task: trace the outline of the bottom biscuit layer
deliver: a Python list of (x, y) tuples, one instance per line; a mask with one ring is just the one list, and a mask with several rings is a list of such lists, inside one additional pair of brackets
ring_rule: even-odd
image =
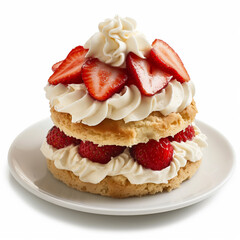
[(131, 184), (128, 179), (121, 175), (117, 176), (108, 176), (103, 179), (100, 183), (96, 184), (89, 183), (83, 182), (75, 175), (70, 171), (58, 169), (54, 166), (54, 161), (47, 159), (48, 168), (55, 178), (56, 178), (63, 182), (70, 187), (74, 188), (80, 191), (103, 195), (104, 196), (109, 196), (115, 198), (123, 198), (137, 196), (152, 195), (158, 193), (158, 192), (169, 191), (179, 187), (182, 182), (186, 180), (191, 178), (195, 173), (199, 167), (202, 161), (192, 162), (188, 161), (185, 167), (180, 169), (177, 176), (172, 179), (167, 183), (157, 184), (152, 183), (138, 184)]

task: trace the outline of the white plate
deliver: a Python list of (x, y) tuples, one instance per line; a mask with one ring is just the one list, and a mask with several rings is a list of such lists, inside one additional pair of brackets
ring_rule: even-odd
[(234, 153), (231, 146), (225, 137), (211, 127), (200, 121), (195, 121), (202, 131), (207, 135), (209, 145), (206, 151), (201, 165), (197, 173), (188, 181), (183, 182), (181, 187), (169, 193), (168, 192), (139, 198), (115, 199), (77, 191), (68, 187), (61, 182), (55, 179), (47, 169), (46, 162), (39, 149), (43, 140), (46, 136), (48, 131), (52, 125), (50, 118), (39, 122), (31, 126), (25, 130), (15, 139), (10, 148), (8, 158), (10, 170), (15, 179), (25, 188), (37, 196), (45, 200), (60, 206), (80, 211), (99, 214), (110, 215), (140, 215), (164, 212), (181, 208), (194, 204), (208, 197), (226, 182), (229, 178), (232, 172), (234, 165)]

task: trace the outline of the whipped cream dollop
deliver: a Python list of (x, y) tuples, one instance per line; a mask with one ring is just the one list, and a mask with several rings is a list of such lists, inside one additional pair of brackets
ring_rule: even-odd
[(146, 58), (143, 56), (150, 50), (151, 46), (146, 39), (144, 35), (136, 30), (136, 21), (128, 17), (124, 18), (117, 16), (112, 19), (107, 19), (99, 24), (99, 32), (96, 33), (85, 43), (84, 48), (89, 49), (86, 57), (92, 57), (97, 58), (101, 61), (107, 64), (117, 67), (125, 67), (125, 62), (126, 56), (130, 51), (142, 58)]
[(121, 92), (115, 94), (110, 98), (105, 101), (101, 102), (94, 99), (90, 96), (84, 84), (74, 84), (62, 85), (64, 84), (52, 85), (48, 84), (45, 88), (47, 98), (50, 102), (51, 107), (54, 107), (55, 110), (59, 112), (69, 113), (72, 117), (72, 122), (76, 123), (81, 122), (89, 126), (93, 126), (98, 124), (107, 118), (114, 120), (118, 120), (123, 119), (125, 123), (133, 121), (138, 121), (145, 118), (154, 111), (159, 111), (165, 116), (173, 112), (180, 112), (191, 104), (195, 91), (192, 81), (181, 83), (176, 80), (173, 80), (169, 82), (168, 86), (153, 96), (147, 96), (141, 95), (141, 93), (135, 85), (125, 86)]
[(49, 145), (45, 140), (41, 146), (41, 150), (44, 156), (48, 159), (54, 161), (56, 168), (72, 171), (82, 182), (98, 183), (107, 176), (112, 176), (123, 175), (133, 184), (154, 183), (158, 184), (162, 183), (166, 183), (177, 175), (180, 168), (185, 166), (188, 161), (195, 162), (202, 159), (203, 155), (203, 149), (207, 146), (206, 137), (195, 125), (194, 127), (196, 135), (193, 140), (179, 143), (174, 141), (171, 143), (174, 149), (173, 159), (169, 166), (159, 171), (154, 171), (143, 167), (135, 161), (134, 161), (129, 152), (127, 147), (124, 152), (118, 156), (113, 158), (106, 164), (95, 163), (88, 159), (80, 156), (78, 152), (78, 146), (71, 145), (61, 149), (56, 149)]

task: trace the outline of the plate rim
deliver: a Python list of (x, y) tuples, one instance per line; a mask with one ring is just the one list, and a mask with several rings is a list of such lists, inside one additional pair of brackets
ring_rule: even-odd
[[(124, 216), (132, 216), (153, 214), (166, 212), (175, 210), (189, 206), (199, 202), (211, 196), (225, 184), (232, 176), (235, 168), (236, 162), (236, 155), (235, 150), (232, 146), (228, 139), (219, 131), (210, 125), (196, 118), (194, 122), (202, 124), (200, 125), (205, 125), (205, 127), (210, 128), (220, 135), (228, 145), (228, 147), (231, 151), (232, 155), (232, 165), (225, 178), (221, 180), (221, 182), (208, 191), (196, 196), (192, 198), (176, 204), (172, 204), (166, 207), (149, 207), (145, 209), (122, 209), (118, 210), (114, 209), (109, 209), (101, 207), (96, 207), (92, 208), (89, 206), (84, 206), (81, 202), (77, 203), (73, 201), (69, 200), (64, 200), (63, 198), (53, 195), (48, 192), (41, 189), (42, 188), (33, 187), (21, 178), (17, 172), (12, 160), (11, 156), (11, 152), (13, 151), (15, 141), (28, 129), (34, 127), (34, 126), (50, 120), (49, 117), (34, 123), (30, 125), (18, 134), (14, 139), (10, 146), (8, 153), (8, 164), (10, 172), (14, 179), (25, 189), (41, 199), (56, 205), (66, 208), (87, 213), (99, 214), (101, 215)], [(103, 197), (102, 195), (98, 197)]]

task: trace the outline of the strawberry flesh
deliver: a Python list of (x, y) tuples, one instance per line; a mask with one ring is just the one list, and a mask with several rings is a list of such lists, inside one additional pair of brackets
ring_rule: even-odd
[(168, 73), (174, 75), (172, 76), (181, 82), (189, 81), (191, 79), (190, 78), (180, 58), (176, 52), (166, 43), (162, 40), (156, 39), (152, 44), (152, 48), (150, 52), (149, 59), (160, 68)]
[(50, 83), (48, 84), (56, 85), (59, 83), (65, 84), (76, 83), (82, 83), (81, 74), (81, 69), (83, 64), (86, 60), (85, 55), (87, 54), (88, 50), (83, 48), (82, 46), (78, 46), (72, 50), (55, 71), (50, 77), (48, 81)]
[(55, 72), (59, 66), (60, 66), (63, 61), (60, 61), (56, 63), (52, 66), (52, 71)]
[[(63, 60), (61, 61), (60, 61), (56, 63), (52, 66), (52, 71), (55, 72), (58, 67), (62, 64)], [(70, 51), (68, 55), (70, 54), (70, 56), (73, 52), (80, 51), (82, 50), (82, 46), (78, 46), (76, 47)]]
[(137, 86), (143, 95), (150, 96), (151, 96), (163, 89), (168, 83), (171, 79), (173, 77), (169, 74), (163, 71), (147, 60), (149, 59), (143, 59), (134, 54), (135, 53), (130, 52), (127, 57), (126, 63), (128, 72), (131, 77), (131, 83)]
[(82, 79), (86, 86), (90, 95), (95, 99), (99, 101), (104, 101), (109, 98), (115, 93), (118, 93), (122, 89), (126, 82), (128, 78), (127, 74), (125, 69), (114, 67), (112, 67), (102, 62), (95, 58), (94, 58), (87, 60), (83, 66), (82, 67)]

